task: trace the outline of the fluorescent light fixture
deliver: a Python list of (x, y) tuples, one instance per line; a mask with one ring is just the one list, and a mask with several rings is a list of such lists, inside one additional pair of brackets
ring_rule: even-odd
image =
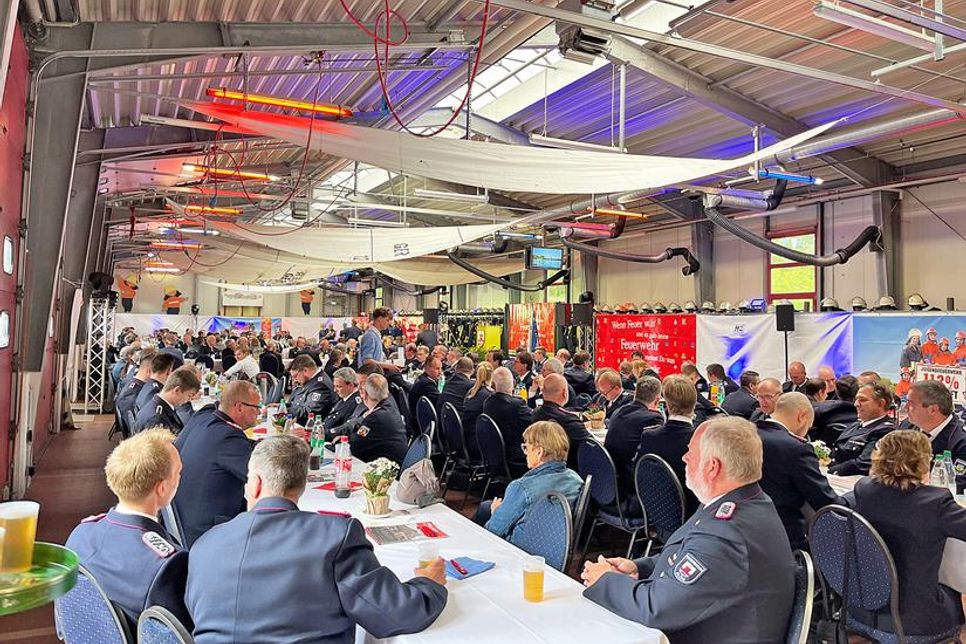
[(626, 148), (620, 148), (609, 146), (549, 137), (537, 134), (529, 134), (530, 144), (546, 147), (569, 149), (599, 151), (618, 153), (626, 153)]
[(151, 243), (152, 248), (181, 250), (188, 249), (199, 249), (203, 246), (200, 242), (185, 241), (181, 242), (161, 241), (155, 241)]
[(221, 233), (217, 230), (211, 229), (193, 228), (189, 227), (187, 228), (180, 228), (181, 232), (185, 233), (198, 234), (208, 236), (217, 236)]
[[(870, 75), (877, 78), (886, 74), (921, 63), (935, 61), (935, 53), (930, 54), (925, 54), (908, 59), (877, 69), (871, 71)], [(948, 55), (966, 50), (966, 43), (961, 43), (944, 49), (944, 54)]]
[(184, 211), (192, 213), (213, 214), (234, 215), (240, 215), (243, 211), (237, 208), (189, 205), (184, 207)]
[(350, 117), (354, 114), (350, 109), (340, 106), (267, 96), (222, 88), (209, 87), (206, 92), (209, 97), (252, 103), (313, 112), (340, 117)]
[(144, 269), (147, 273), (179, 273), (182, 271), (180, 269), (173, 267), (163, 267), (149, 266)]
[(259, 172), (245, 171), (240, 169), (234, 168), (225, 169), (188, 163), (182, 163), (182, 170), (187, 173), (204, 174), (220, 178), (234, 178), (267, 181), (276, 181), (281, 180), (279, 176)]
[(602, 208), (595, 208), (593, 214), (607, 216), (615, 216), (640, 219), (646, 219), (649, 217), (642, 213)]
[[(924, 12), (918, 12), (907, 9), (879, 0), (844, 0), (845, 2), (906, 22), (961, 41), (966, 40), (966, 30), (949, 23), (943, 21), (942, 4), (935, 4), (935, 17), (930, 17)], [(926, 11), (930, 11), (927, 7)]]
[(417, 197), (429, 199), (440, 199), (452, 201), (477, 203), (484, 204), (489, 203), (489, 198), (488, 194), (468, 194), (445, 191), (432, 190), (420, 188), (416, 188), (413, 194)]
[(820, 1), (814, 7), (813, 12), (816, 16), (847, 26), (914, 47), (928, 51), (935, 51), (935, 40), (923, 34), (865, 14), (844, 8), (836, 4)]
[(501, 237), (513, 239), (534, 240), (539, 239), (538, 235), (530, 233), (519, 233), (500, 231), (495, 234)]
[(759, 170), (758, 175), (759, 179), (774, 179), (779, 180), (783, 179), (789, 181), (818, 185), (822, 185), (825, 181), (821, 178), (808, 175), (802, 175), (772, 170)]
[(386, 220), (378, 220), (354, 217), (349, 217), (346, 221), (350, 224), (370, 226), (381, 227), (408, 227), (410, 223), (406, 222)]

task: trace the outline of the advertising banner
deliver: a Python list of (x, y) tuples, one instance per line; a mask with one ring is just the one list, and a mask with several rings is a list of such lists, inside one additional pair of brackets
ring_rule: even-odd
[(263, 307), (263, 294), (258, 292), (247, 292), (227, 290), (222, 290), (222, 306)]
[(404, 316), (396, 315), (394, 319), (398, 322), (403, 333), (403, 337), (406, 343), (415, 343), (419, 332), (419, 326), (423, 320), (422, 315), (414, 316)]
[(696, 333), (695, 314), (628, 315), (600, 314), (595, 316), (596, 337), (595, 354), (595, 365), (598, 369), (606, 367), (617, 368), (621, 362), (629, 360), (632, 352), (641, 350), (645, 359), (662, 377), (680, 372), (681, 364), (686, 361), (696, 362)]
[(952, 394), (954, 403), (966, 404), (966, 368), (947, 366), (918, 365), (915, 370), (914, 381), (936, 380), (942, 383), (949, 389)]
[(509, 306), (509, 321), (508, 346), (511, 351), (521, 346), (531, 351), (538, 346), (544, 346), (551, 354), (555, 352), (555, 303), (514, 304)]
[[(785, 334), (777, 330), (775, 316), (771, 314), (753, 315), (698, 315), (698, 367), (703, 372), (711, 362), (723, 365), (728, 375), (737, 381), (742, 372), (749, 369), (755, 370), (763, 377), (772, 377), (785, 380)], [(799, 361), (804, 363), (809, 374), (816, 374), (819, 366), (829, 365), (839, 374), (852, 372), (852, 326), (850, 313), (825, 313), (795, 314), (795, 332), (788, 332), (788, 362)]]
[[(960, 330), (966, 332), (966, 315), (954, 312), (896, 313), (862, 313), (853, 315), (854, 341), (854, 366), (857, 371), (871, 370), (898, 383), (901, 366), (911, 366), (911, 362), (949, 362), (951, 366), (966, 366), (966, 349), (957, 344), (956, 335)], [(943, 338), (948, 339), (950, 356), (938, 356), (939, 344)], [(915, 344), (911, 337), (919, 335), (918, 361), (914, 347), (907, 351), (907, 345)], [(930, 329), (936, 329), (935, 343), (926, 347), (929, 341), (927, 336)]]

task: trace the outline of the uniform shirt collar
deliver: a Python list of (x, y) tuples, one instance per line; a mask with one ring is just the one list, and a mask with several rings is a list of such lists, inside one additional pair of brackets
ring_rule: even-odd
[(258, 500), (251, 511), (298, 511), (298, 505), (285, 497), (265, 497)]
[(954, 416), (949, 415), (936, 427), (930, 431), (926, 432), (928, 435), (931, 442), (935, 440), (938, 435), (947, 427), (952, 420)]
[(115, 513), (131, 516), (139, 516), (154, 522), (157, 522), (157, 517), (146, 513), (141, 512), (125, 506), (120, 502), (114, 508)]
[(861, 425), (864, 428), (876, 423), (877, 423), (883, 419), (888, 418), (886, 417), (888, 416), (884, 415), (869, 421), (862, 422)]
[(692, 422), (692, 418), (687, 416), (679, 415), (670, 415), (667, 420), (670, 421), (675, 421), (685, 423), (691, 426)]
[(160, 402), (170, 411), (174, 411), (174, 406), (160, 395), (158, 393), (157, 397)]

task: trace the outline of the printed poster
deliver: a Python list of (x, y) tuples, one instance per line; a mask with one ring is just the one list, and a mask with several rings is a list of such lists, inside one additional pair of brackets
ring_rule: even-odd
[(696, 316), (692, 314), (665, 314), (645, 315), (623, 314), (597, 314), (595, 318), (596, 337), (595, 364), (597, 369), (607, 367), (618, 369), (621, 362), (629, 360), (632, 352), (637, 351), (643, 352), (645, 360), (663, 377), (680, 371), (682, 363), (686, 361), (696, 362)]

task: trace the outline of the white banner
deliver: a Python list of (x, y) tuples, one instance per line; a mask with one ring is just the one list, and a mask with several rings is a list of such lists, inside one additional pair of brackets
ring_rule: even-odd
[(966, 369), (961, 367), (926, 365), (920, 363), (916, 366), (914, 378), (915, 382), (931, 380), (939, 381), (947, 387), (952, 394), (954, 403), (966, 404)]
[(141, 336), (151, 335), (163, 328), (168, 329), (180, 335), (187, 330), (208, 329), (211, 323), (212, 317), (207, 316), (151, 314), (115, 313), (115, 337), (111, 340), (116, 342), (116, 337), (122, 329), (129, 326), (134, 328), (135, 333)]
[(228, 290), (222, 290), (222, 306), (229, 306), (254, 307), (263, 307), (263, 294), (259, 292), (247, 292)]
[[(697, 359), (699, 368), (704, 371), (709, 363), (722, 364), (729, 376), (737, 380), (741, 372), (750, 369), (758, 372), (763, 377), (785, 378), (785, 334), (776, 330), (775, 314), (756, 314), (752, 315), (699, 315), (697, 331)], [(852, 372), (852, 330), (851, 315), (847, 313), (795, 314), (796, 331), (788, 333), (788, 362), (799, 361), (805, 363), (808, 375), (816, 375), (819, 367), (825, 365), (831, 366), (837, 374)]]

